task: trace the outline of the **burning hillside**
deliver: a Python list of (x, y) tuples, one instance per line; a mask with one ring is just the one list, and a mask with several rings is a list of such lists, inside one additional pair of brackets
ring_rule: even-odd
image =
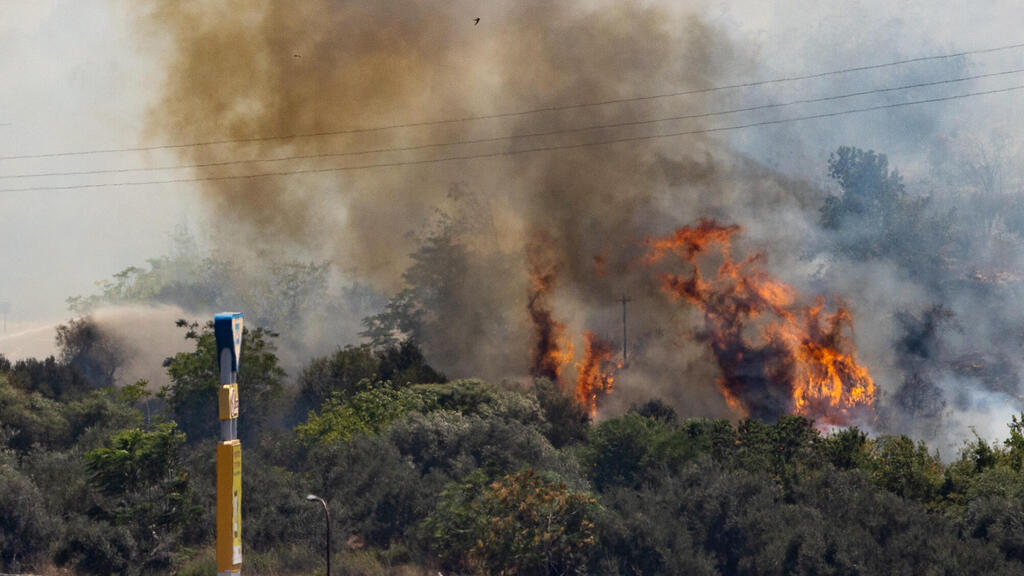
[[(951, 180), (947, 190), (908, 189), (883, 154), (851, 148), (791, 150), (802, 138), (780, 141), (776, 132), (744, 129), (734, 133), (756, 136), (735, 147), (727, 119), (708, 112), (773, 101), (773, 94), (715, 89), (758, 74), (757, 60), (703, 12), (662, 4), (596, 5), (531, 1), (496, 4), (480, 26), (467, 25), (465, 3), (439, 4), (313, 2), (303, 11), (284, 4), (248, 4), (233, 9), (245, 18), (225, 18), (214, 5), (162, 2), (139, 16), (148, 43), (161, 38), (167, 65), (162, 91), (147, 122), (154, 141), (212, 143), (167, 150), (194, 171), (195, 187), (218, 224), (213, 242), (252, 262), (279, 252), (330, 264), (332, 286), (358, 282), (390, 302), (363, 333), (371, 342), (408, 337), (446, 374), (494, 380), (548, 377), (588, 409), (612, 414), (656, 396), (688, 416), (723, 416), (732, 412), (768, 419), (791, 411), (840, 424), (879, 414), (878, 431), (913, 430), (922, 410), (876, 406), (876, 385), (894, 397), (902, 383), (926, 374), (949, 405), (970, 409), (970, 388), (990, 406), (1019, 395), (1017, 360), (1021, 345), (1017, 252), (1024, 212), (1007, 198), (968, 202)], [(919, 314), (938, 303), (968, 322), (938, 332), (933, 355), (907, 364), (895, 314)], [(767, 274), (761, 256), (748, 257), (731, 246), (741, 228), (696, 218), (709, 215), (743, 226), (744, 237), (773, 248), (772, 267), (786, 278), (803, 278), (811, 265), (821, 291), (850, 299), (815, 298)], [(618, 297), (629, 296), (630, 367), (617, 368), (620, 329)], [(351, 339), (358, 326), (347, 326), (299, 336), (320, 346)], [(966, 143), (935, 151), (943, 169), (959, 166)], [(985, 370), (958, 367), (957, 360), (990, 348)], [(803, 158), (791, 171), (773, 168), (775, 157)], [(827, 131), (829, 144), (862, 136)], [(826, 162), (831, 189), (815, 185)], [(852, 310), (856, 310), (860, 349), (854, 351)], [(753, 109), (736, 124), (763, 120)], [(696, 332), (701, 338), (680, 342), (678, 336)], [(945, 171), (920, 182), (943, 182)], [(770, 137), (768, 152), (754, 144)]]
[[(661, 272), (662, 289), (672, 299), (694, 306), (703, 313), (705, 329), (701, 335), (708, 343), (721, 370), (719, 388), (731, 406), (741, 413), (761, 418), (772, 418), (786, 412), (801, 414), (832, 424), (845, 424), (871, 411), (875, 395), (874, 383), (866, 368), (857, 362), (855, 349), (849, 335), (853, 328), (853, 312), (841, 301), (834, 301), (831, 312), (826, 312), (826, 299), (819, 297), (809, 303), (793, 288), (757, 268), (763, 257), (760, 252), (737, 262), (731, 255), (731, 239), (740, 232), (739, 226), (725, 226), (709, 219), (701, 219), (696, 225), (679, 228), (671, 236), (649, 239), (645, 262), (653, 268), (671, 254), (690, 268), (688, 273)], [(705, 272), (714, 256), (711, 249), (716, 249), (720, 262), (713, 275)]]
[[(853, 315), (846, 303), (835, 299), (829, 307), (825, 298), (807, 299), (787, 284), (758, 268), (764, 256), (758, 253), (738, 261), (732, 257), (732, 238), (742, 230), (737, 225), (727, 226), (710, 219), (700, 219), (695, 225), (681, 227), (667, 237), (647, 239), (643, 264), (658, 277), (663, 292), (672, 300), (692, 305), (704, 314), (704, 327), (699, 336), (709, 344), (720, 372), (718, 387), (729, 405), (741, 415), (769, 419), (785, 413), (801, 414), (829, 424), (847, 424), (871, 413), (875, 396), (874, 383), (866, 368), (858, 363), (852, 339)], [(582, 361), (573, 364), (575, 350), (565, 322), (556, 319), (550, 300), (559, 269), (541, 243), (534, 243), (529, 252), (531, 286), (527, 308), (535, 332), (530, 374), (560, 382), (565, 376), (565, 368), (575, 366), (575, 385), (570, 394), (594, 416), (601, 397), (611, 393), (615, 379), (614, 346), (589, 330), (582, 332), (586, 350)], [(669, 255), (689, 268), (686, 272), (666, 271), (678, 262), (666, 261)], [(718, 266), (712, 275), (705, 270)]]

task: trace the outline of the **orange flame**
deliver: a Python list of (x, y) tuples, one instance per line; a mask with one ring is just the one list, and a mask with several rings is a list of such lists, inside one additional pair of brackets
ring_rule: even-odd
[[(527, 308), (534, 328), (535, 342), (532, 354), (530, 372), (533, 377), (545, 377), (560, 384), (564, 368), (572, 363), (575, 351), (571, 338), (567, 337), (565, 324), (556, 320), (550, 306), (549, 299), (557, 280), (558, 262), (546, 248), (542, 236), (528, 246), (528, 259), (530, 278), (530, 287)], [(576, 363), (576, 386), (572, 393), (575, 399), (594, 417), (596, 413), (598, 398), (611, 391), (614, 381), (611, 365), (615, 350), (612, 345), (602, 340), (594, 333), (588, 331), (583, 334), (585, 345), (585, 354), (582, 362)], [(595, 264), (602, 265), (604, 261), (602, 257), (595, 257)]]
[(564, 324), (556, 320), (548, 302), (548, 298), (555, 284), (558, 266), (548, 258), (542, 243), (531, 244), (528, 254), (530, 265), (530, 288), (527, 307), (533, 325), (536, 338), (531, 359), (530, 374), (535, 377), (545, 377), (555, 382), (559, 381), (563, 368), (571, 362), (574, 356), (572, 341), (566, 337)]
[(577, 378), (575, 392), (575, 399), (590, 412), (592, 418), (596, 416), (598, 397), (612, 392), (614, 381), (614, 374), (610, 367), (615, 350), (612, 344), (602, 340), (593, 332), (585, 331), (583, 335), (585, 343), (585, 355), (582, 363), (577, 363)]
[(648, 239), (647, 243), (650, 248), (645, 261), (650, 264), (660, 261), (669, 252), (674, 253), (684, 260), (692, 263), (696, 255), (704, 252), (707, 247), (714, 243), (719, 243), (727, 249), (732, 235), (741, 229), (736, 225), (725, 226), (718, 224), (714, 219), (701, 218), (695, 227), (686, 226), (679, 228), (670, 236), (659, 239)]
[[(686, 301), (702, 311), (705, 319), (706, 337), (722, 372), (718, 385), (727, 403), (740, 414), (770, 419), (788, 411), (834, 424), (845, 424), (873, 405), (875, 393), (874, 384), (867, 370), (857, 362), (853, 343), (846, 333), (852, 333), (853, 314), (843, 302), (836, 302), (835, 311), (830, 314), (824, 312), (825, 300), (820, 298), (808, 306), (794, 288), (756, 268), (762, 257), (760, 253), (736, 263), (731, 256), (731, 237), (741, 231), (739, 226), (724, 226), (710, 219), (702, 219), (694, 226), (686, 226), (667, 237), (647, 240), (646, 264), (655, 265), (671, 253), (693, 267), (689, 276), (662, 274), (662, 289), (672, 298)], [(713, 246), (717, 246), (722, 262), (713, 277), (706, 278), (697, 259)], [(758, 336), (751, 338), (748, 327), (759, 328)]]

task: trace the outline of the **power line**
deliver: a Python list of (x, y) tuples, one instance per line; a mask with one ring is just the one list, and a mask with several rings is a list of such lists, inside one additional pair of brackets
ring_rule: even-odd
[(226, 144), (236, 144), (374, 132), (395, 129), (441, 125), (471, 121), (522, 116), (536, 113), (568, 110), (631, 102), (646, 101), (680, 96), (711, 93), (721, 91), (813, 79), (862, 71), (893, 67), (905, 64), (954, 58), (972, 55), (1005, 51), (1024, 47), (1024, 42), (1008, 45), (946, 54), (918, 57), (875, 64), (844, 68), (810, 74), (790, 76), (704, 88), (648, 95), (552, 106), (497, 113), (367, 127), (293, 134), (277, 136), (257, 136), (245, 138), (212, 140), (173, 144), (163, 144), (148, 146), (99, 149), (33, 154), (0, 156), (0, 160), (6, 160), (59, 157), (112, 153), (136, 152)]
[(389, 162), (330, 168), (317, 168), (247, 174), (129, 182), (119, 182), (57, 186), (42, 186), (7, 189), (0, 189), (0, 193), (68, 190), (199, 182), (250, 179), (279, 176), (340, 172), (378, 168), (420, 165), (453, 161), (489, 158), (536, 152), (573, 149), (629, 142), (669, 138), (690, 135), (731, 131), (763, 126), (784, 124), (793, 122), (842, 116), (852, 114), (967, 98), (1023, 90), (1024, 84), (1010, 87), (912, 101), (895, 103), (816, 114), (736, 125), (650, 135), (615, 138), (581, 143), (543, 146), (480, 154), (470, 154), (418, 160)]
[(594, 130), (635, 126), (690, 119), (697, 119), (746, 112), (786, 107), (795, 105), (833, 101), (867, 95), (884, 93), (1022, 73), (1024, 68), (935, 81), (916, 83), (893, 87), (874, 89), (822, 97), (800, 99), (711, 112), (672, 116), (653, 119), (592, 125), (573, 128), (473, 139), (464, 139), (447, 142), (396, 147), (387, 147), (355, 151), (330, 152), (262, 158), (246, 159), (152, 167), (102, 169), (58, 172), (43, 172), (6, 175), (0, 175), (0, 180), (40, 177), (75, 176), (158, 171), (197, 168), (212, 168), (225, 166), (313, 159), (320, 159), (394, 152), (412, 151), (449, 146), (490, 143), (523, 138), (568, 134)]

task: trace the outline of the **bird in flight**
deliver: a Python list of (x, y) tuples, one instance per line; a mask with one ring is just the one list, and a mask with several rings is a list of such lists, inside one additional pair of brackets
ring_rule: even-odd
[(474, 25), (478, 25), (480, 18), (475, 18), (474, 21)]

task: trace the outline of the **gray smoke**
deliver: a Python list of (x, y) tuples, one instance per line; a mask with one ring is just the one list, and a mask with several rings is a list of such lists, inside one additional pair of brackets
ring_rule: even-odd
[[(878, 431), (904, 431), (949, 443), (965, 436), (965, 427), (1008, 406), (1018, 409), (1015, 353), (1021, 344), (1016, 270), (1024, 219), (1011, 221), (1014, 158), (960, 150), (952, 120), (940, 108), (914, 108), (889, 129), (900, 136), (879, 143), (875, 123), (843, 118), (840, 130), (827, 123), (802, 124), (720, 138), (702, 135), (458, 161), (203, 183), (204, 199), (219, 221), (231, 222), (221, 241), (244, 246), (247, 257), (293, 251), (330, 261), (341, 277), (369, 281), (423, 312), (416, 332), (431, 361), (451, 376), (525, 377), (535, 336), (527, 311), (531, 265), (527, 246), (543, 238), (545, 259), (558, 273), (547, 302), (580, 354), (584, 329), (616, 342), (621, 329), (619, 295), (630, 295), (631, 361), (604, 407), (611, 413), (654, 395), (666, 399), (686, 415), (730, 415), (714, 386), (717, 370), (695, 332), (702, 322), (694, 311), (666, 301), (654, 277), (637, 262), (647, 239), (706, 216), (744, 227), (737, 253), (766, 252), (765, 268), (806, 293), (843, 296), (854, 311), (858, 354), (880, 388)], [(709, 19), (709, 8), (527, 1), (480, 6), (476, 3), (323, 2), (290, 4), (164, 2), (140, 15), (141, 31), (169, 42), (167, 79), (147, 125), (154, 139), (186, 142), (322, 133), (704, 88), (781, 71), (760, 65), (728, 29), (730, 18)], [(181, 149), (181, 157), (191, 163), (401, 147), (695, 113), (742, 100), (724, 95), (648, 101), (316, 138), (287, 138)], [(909, 228), (889, 239), (868, 220), (825, 230), (820, 211), (828, 196), (844, 194), (827, 176), (826, 159), (840, 144), (879, 149), (890, 143), (892, 165), (907, 166), (906, 201), (931, 198), (920, 210), (925, 231), (941, 230), (947, 216), (959, 231), (945, 247)], [(412, 151), (197, 169), (199, 177), (414, 161), (470, 154), (498, 154), (529, 146), (556, 145), (652, 133), (644, 127)], [(936, 327), (928, 357), (911, 363), (899, 346), (911, 324), (939, 303), (957, 322)], [(973, 68), (959, 60), (913, 71), (893, 70), (874, 76), (873, 85), (904, 83)], [(814, 53), (835, 52), (817, 63), (824, 70), (862, 61), (851, 44), (818, 38)], [(863, 255), (842, 247), (862, 237), (897, 246), (892, 253)], [(818, 95), (857, 88), (860, 80), (840, 78), (812, 86)], [(711, 119), (662, 125), (665, 132), (713, 126)], [(967, 186), (973, 191), (970, 203), (959, 195)], [(919, 41), (913, 55), (929, 52)]]

